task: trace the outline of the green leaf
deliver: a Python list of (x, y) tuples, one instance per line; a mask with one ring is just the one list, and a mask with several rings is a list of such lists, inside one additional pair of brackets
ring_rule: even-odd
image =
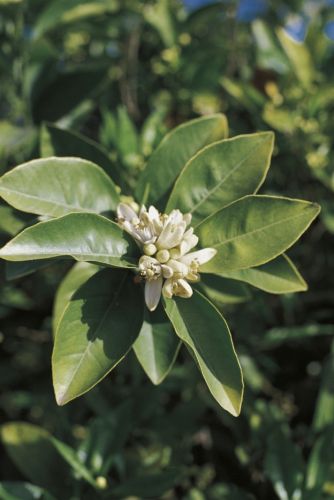
[(24, 228), (28, 221), (24, 218), (11, 207), (7, 206), (0, 206), (0, 233), (4, 233), (13, 236)]
[(50, 439), (55, 448), (63, 458), (69, 465), (72, 470), (80, 477), (84, 479), (95, 488), (97, 487), (96, 481), (90, 472), (87, 468), (79, 459), (75, 451), (70, 447), (52, 436), (50, 436)]
[(275, 258), (291, 247), (306, 230), (320, 211), (319, 205), (304, 201), (287, 198), (270, 196), (246, 196), (212, 215), (203, 221), (197, 228), (197, 233), (202, 247), (212, 247), (217, 250), (217, 254), (210, 262), (200, 267), (205, 272), (220, 274), (229, 271), (244, 269), (261, 265)]
[(115, 142), (116, 147), (119, 152), (122, 159), (125, 163), (131, 165), (135, 157), (139, 152), (139, 140), (137, 131), (135, 126), (127, 112), (125, 107), (120, 106), (117, 110), (117, 122)]
[(255, 193), (263, 183), (269, 167), (274, 141), (274, 136), (272, 132), (263, 132), (263, 133), (244, 135), (230, 139), (224, 140), (208, 146), (197, 153), (186, 165), (177, 180), (168, 202), (166, 212), (168, 213), (176, 207), (185, 213), (192, 213), (192, 225), (195, 226), (208, 216), (234, 201), (246, 195)]
[(172, 367), (176, 359), (180, 347), (180, 343), (161, 305), (159, 305), (158, 310), (151, 312), (145, 309), (143, 326), (137, 339), (133, 347), (138, 360), (145, 372), (154, 385), (160, 384), (168, 374)]
[(92, 277), (75, 292), (64, 312), (57, 329), (52, 360), (54, 388), (58, 405), (62, 405), (88, 391), (110, 372), (124, 357), (132, 346), (141, 329), (143, 318), (143, 295), (140, 287), (135, 284), (127, 272), (120, 270), (104, 269)]
[(170, 4), (168, 0), (157, 0), (154, 5), (147, 5), (143, 10), (144, 19), (156, 29), (160, 36), (164, 44), (168, 48), (173, 47), (177, 42), (177, 32), (176, 23), (173, 16)]
[(281, 294), (303, 291), (307, 290), (307, 285), (306, 283), (291, 260), (284, 254), (271, 261), (258, 267), (228, 272), (224, 272), (221, 276), (245, 282), (268, 293)]
[(55, 262), (53, 259), (45, 259), (43, 260), (37, 260), (21, 262), (6, 262), (6, 280), (12, 280), (17, 279), (28, 275), (38, 270), (46, 267)]
[(334, 448), (333, 435), (334, 427), (332, 418), (331, 425), (316, 441), (311, 451), (307, 465), (305, 484), (305, 494), (309, 493), (308, 499), (316, 500), (324, 497), (321, 494), (325, 484), (331, 477), (331, 470), (334, 458)]
[(18, 481), (4, 481), (0, 483), (0, 498), (3, 500), (55, 500), (54, 497), (49, 494), (41, 488), (35, 485), (26, 482)]
[(46, 157), (56, 156), (61, 157), (79, 157), (94, 163), (103, 168), (105, 172), (113, 177), (112, 175), (115, 171), (113, 164), (108, 156), (108, 152), (96, 142), (85, 136), (76, 132), (59, 128), (51, 124), (44, 124), (41, 129), (41, 156)]
[(239, 415), (243, 396), (243, 383), (241, 369), (234, 348), (231, 335), (227, 325), (223, 317), (215, 307), (199, 292), (195, 291), (191, 299), (187, 300), (178, 298), (176, 300), (164, 299), (165, 310), (177, 334), (193, 353), (198, 363), (203, 376), (212, 395), (223, 408), (235, 416)]
[(88, 106), (88, 100), (93, 99), (101, 92), (110, 66), (108, 62), (99, 64), (86, 64), (80, 65), (64, 70), (58, 66), (54, 66), (53, 71), (48, 66), (40, 82), (37, 80), (31, 93), (31, 105), (34, 122), (39, 123), (45, 121), (54, 122), (66, 118), (68, 114), (78, 110), (79, 106)]
[(80, 261), (89, 261), (119, 267), (135, 267), (137, 260), (136, 255), (138, 250), (133, 240), (121, 230), (117, 224), (102, 216), (96, 214), (78, 213), (72, 213), (59, 218), (37, 224), (24, 230), (4, 246), (0, 251), (0, 258), (11, 261), (26, 261), (52, 258), (62, 256), (68, 256)]
[(139, 179), (135, 193), (138, 201), (151, 203), (157, 205), (163, 205), (163, 198), (166, 197), (178, 175), (189, 159), (205, 146), (220, 139), (226, 138), (228, 131), (227, 121), (225, 115), (218, 114), (193, 120), (179, 126), (166, 135), (149, 159), (145, 169)]
[(86, 160), (78, 158), (60, 158), (52, 157), (44, 159), (33, 160), (17, 167), (5, 174), (0, 180), (0, 196), (11, 205), (20, 210), (31, 213), (53, 217), (57, 217), (74, 212), (106, 212), (116, 209), (119, 199), (115, 186), (111, 180), (100, 167)]
[[(278, 327), (267, 330), (266, 334), (262, 340), (262, 342), (267, 348), (267, 346), (271, 348), (276, 347), (287, 342), (294, 342), (298, 341), (303, 342), (307, 339), (314, 337), (325, 335), (333, 336), (334, 330), (334, 324), (311, 324), (304, 325), (299, 327)], [(331, 386), (329, 386), (329, 392), (331, 392)]]
[(277, 31), (277, 36), (290, 62), (291, 66), (300, 82), (303, 86), (308, 87), (310, 86), (315, 76), (315, 70), (310, 51), (308, 49), (305, 43), (299, 43), (294, 40), (287, 34), (283, 28), (279, 28)]
[(87, 280), (101, 269), (99, 266), (85, 262), (79, 262), (72, 267), (72, 268), (66, 275), (58, 288), (55, 298), (53, 310), (52, 326), (54, 335), (55, 335), (61, 317), (68, 303), (76, 290), (84, 284)]
[(34, 27), (34, 33), (35, 37), (40, 37), (48, 31), (69, 23), (72, 23), (84, 20), (86, 18), (106, 15), (106, 13), (111, 13), (115, 11), (115, 3), (101, 0), (57, 0), (46, 4), (46, 7), (38, 17)]
[(71, 477), (69, 468), (51, 442), (49, 433), (43, 429), (27, 423), (19, 422), (12, 422), (6, 424), (1, 427), (1, 440), (7, 452), (22, 474), (34, 483), (48, 490), (58, 498), (66, 498), (70, 493)]
[[(315, 408), (313, 422), (313, 428), (318, 432), (333, 423), (334, 405), (334, 344), (333, 342), (331, 352), (325, 363), (322, 374), (320, 387)], [(328, 325), (328, 330), (332, 335), (334, 332), (334, 325)], [(320, 328), (323, 325), (319, 325)]]
[(215, 275), (203, 274), (200, 281), (197, 286), (218, 308), (226, 304), (232, 304), (241, 303), (249, 300), (250, 296), (247, 286), (241, 283)]
[(281, 429), (278, 429), (270, 435), (268, 443), (268, 448), (265, 459), (265, 469), (273, 484), (275, 490), (278, 496), (282, 500), (299, 500), (303, 497), (301, 492), (304, 470), (304, 463), (300, 451), (291, 440)]
[(287, 57), (280, 46), (279, 42), (273, 30), (271, 25), (259, 19), (255, 19), (251, 24), (252, 31), (255, 39), (255, 43), (257, 47), (257, 65), (262, 69), (269, 69), (281, 74), (286, 74), (290, 69)]

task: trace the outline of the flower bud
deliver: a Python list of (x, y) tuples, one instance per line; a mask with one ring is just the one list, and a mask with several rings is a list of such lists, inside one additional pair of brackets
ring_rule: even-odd
[(148, 244), (146, 244), (143, 246), (143, 250), (146, 255), (151, 256), (155, 254), (157, 250), (156, 246), (152, 243)]
[(165, 250), (159, 250), (156, 256), (157, 260), (162, 264), (166, 263), (169, 259), (170, 258), (170, 254), (168, 250), (164, 249)]

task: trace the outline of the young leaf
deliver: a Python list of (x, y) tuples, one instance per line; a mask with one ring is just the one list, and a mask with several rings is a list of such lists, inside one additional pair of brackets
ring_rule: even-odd
[(212, 395), (223, 408), (235, 416), (239, 415), (243, 396), (243, 383), (241, 369), (234, 348), (231, 335), (227, 325), (223, 317), (215, 307), (199, 292), (195, 291), (191, 300), (179, 299), (164, 299), (165, 310), (177, 334), (193, 353), (198, 363), (203, 376)]
[(267, 196), (246, 196), (212, 215), (206, 219), (198, 226), (196, 231), (200, 239), (201, 247), (214, 247), (217, 251), (217, 255), (209, 262), (201, 267), (202, 271), (216, 274), (259, 266), (275, 258), (291, 247), (306, 230), (319, 212), (319, 206), (313, 203), (281, 197)]
[(156, 150), (152, 154), (147, 163), (146, 167), (138, 181), (136, 192), (136, 197), (139, 202), (151, 203), (158, 206), (163, 204), (162, 199), (169, 191), (180, 172), (190, 158), (205, 146), (220, 139), (226, 138), (228, 132), (227, 121), (225, 115), (218, 114), (193, 120), (179, 126), (166, 135)]
[(284, 254), (267, 263), (257, 267), (222, 273), (222, 276), (233, 279), (245, 282), (268, 293), (281, 294), (304, 291), (308, 289), (306, 283), (291, 260)]
[(180, 347), (180, 342), (176, 336), (172, 327), (161, 305), (159, 305), (158, 310), (151, 312), (145, 309), (143, 326), (137, 339), (133, 347), (138, 360), (145, 372), (154, 385), (160, 384), (168, 374), (174, 363)]
[(4, 246), (0, 251), (0, 258), (11, 261), (24, 261), (46, 259), (62, 256), (68, 256), (80, 261), (90, 261), (118, 267), (134, 267), (136, 263), (136, 255), (138, 250), (132, 239), (125, 234), (115, 223), (104, 217), (96, 214), (78, 213), (72, 213), (59, 218), (39, 223), (23, 231)]
[(72, 268), (66, 275), (62, 281), (56, 293), (53, 310), (52, 324), (54, 336), (55, 335), (59, 321), (68, 303), (75, 292), (81, 286), (91, 277), (99, 271), (102, 267), (85, 262), (79, 262), (72, 267)]
[(65, 310), (57, 329), (52, 360), (54, 388), (58, 405), (63, 405), (91, 389), (115, 367), (125, 356), (133, 344), (141, 329), (143, 318), (143, 295), (140, 287), (135, 285), (127, 272), (122, 270), (104, 269), (93, 276), (76, 291)]
[(12, 206), (25, 212), (54, 217), (58, 217), (71, 212), (92, 212), (101, 213), (110, 211), (115, 209), (119, 201), (119, 197), (114, 184), (102, 169), (93, 163), (79, 158), (61, 158), (52, 157), (48, 158), (33, 160), (18, 166), (7, 173), (0, 179), (0, 196)]
[(221, 141), (208, 146), (197, 153), (186, 165), (177, 180), (168, 202), (166, 212), (170, 212), (174, 208), (178, 208), (183, 212), (192, 212), (192, 225), (196, 226), (205, 218), (243, 196), (255, 193), (263, 183), (269, 167), (274, 141), (274, 136), (272, 132), (264, 132), (262, 133), (245, 135)]

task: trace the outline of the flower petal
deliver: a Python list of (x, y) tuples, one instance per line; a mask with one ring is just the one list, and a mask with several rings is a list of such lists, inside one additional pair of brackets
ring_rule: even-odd
[(127, 221), (131, 223), (133, 223), (133, 221), (138, 221), (139, 223), (139, 219), (137, 213), (128, 205), (124, 203), (120, 203), (117, 207), (117, 215), (118, 219), (122, 220), (122, 219)]
[(184, 263), (174, 259), (170, 259), (167, 263), (167, 267), (168, 266), (175, 272), (173, 273), (177, 273), (180, 275), (177, 277), (185, 276), (187, 275), (189, 271), (188, 266)]
[(193, 291), (192, 288), (186, 280), (182, 279), (178, 279), (177, 282), (177, 288), (174, 292), (175, 295), (184, 298), (189, 298), (193, 295)]
[(180, 248), (181, 256), (185, 255), (188, 252), (197, 245), (199, 238), (195, 235), (193, 233), (193, 228), (191, 228), (185, 232), (183, 238), (182, 243), (181, 241)]
[(189, 253), (180, 258), (181, 262), (187, 265), (189, 265), (194, 261), (200, 265), (204, 264), (210, 260), (216, 255), (217, 251), (216, 249), (212, 248), (206, 248), (193, 252)]
[(172, 277), (174, 273), (173, 269), (169, 266), (165, 264), (162, 264), (161, 267), (162, 273), (164, 278), (168, 279)]
[(157, 241), (158, 248), (165, 249), (169, 249), (178, 246), (181, 242), (185, 231), (186, 225), (182, 220), (180, 223), (176, 224), (170, 222), (165, 225)]
[(172, 298), (173, 294), (173, 280), (171, 279), (167, 279), (164, 284), (162, 291), (164, 297), (168, 298)]
[(150, 280), (146, 281), (145, 288), (145, 302), (147, 306), (150, 311), (154, 311), (158, 305), (161, 296), (162, 284), (163, 280), (162, 277), (160, 277), (154, 280)]

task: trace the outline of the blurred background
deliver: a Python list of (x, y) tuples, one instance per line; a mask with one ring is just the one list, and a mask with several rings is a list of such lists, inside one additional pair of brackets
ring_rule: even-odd
[[(47, 499), (151, 498), (196, 500), (245, 499), (312, 500), (334, 498), (334, 195), (333, 129), (334, 125), (334, 2), (330, 0), (221, 0), (51, 0), (0, 0), (0, 174), (20, 163), (42, 156), (80, 156), (94, 161), (107, 170), (122, 188), (124, 177), (133, 186), (148, 157), (169, 129), (191, 118), (218, 112), (227, 114), (231, 136), (262, 130), (275, 130), (276, 142), (272, 166), (263, 192), (317, 201), (323, 208), (318, 220), (290, 253), (309, 285), (307, 293), (275, 296), (238, 284), (221, 291), (219, 298), (243, 366), (246, 388), (243, 411), (237, 420), (219, 408), (202, 383), (199, 372), (185, 350), (181, 351), (172, 372), (160, 386), (153, 386), (131, 354), (97, 388), (61, 409), (54, 402), (50, 369), (52, 305), (56, 289), (69, 266), (60, 262), (47, 267), (0, 263), (0, 422), (2, 429), (0, 472), (0, 498), (7, 500), (40, 498)], [(0, 203), (0, 238), (2, 244), (31, 222), (32, 218)], [(17, 421), (27, 423), (18, 434), (10, 423)]]

